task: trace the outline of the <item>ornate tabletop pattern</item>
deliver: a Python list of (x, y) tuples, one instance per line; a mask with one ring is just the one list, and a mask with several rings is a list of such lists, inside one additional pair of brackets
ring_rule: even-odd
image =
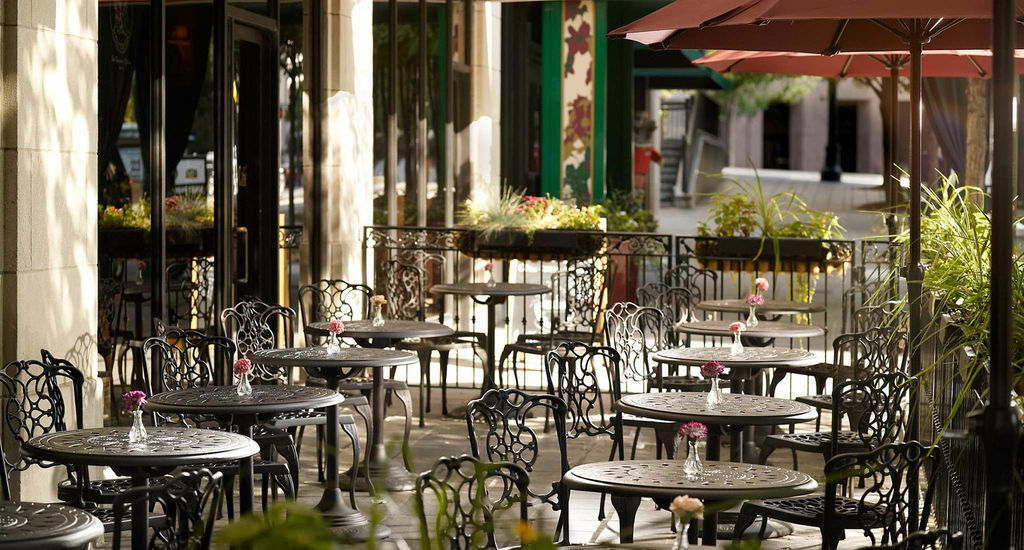
[[(757, 307), (758, 314), (775, 315), (793, 315), (825, 312), (826, 308), (823, 304), (784, 300), (765, 300), (763, 305)], [(722, 300), (710, 300), (697, 303), (696, 308), (701, 310), (724, 313), (748, 313), (749, 307), (745, 299), (724, 299)]]
[(661, 351), (652, 356), (655, 362), (670, 364), (698, 366), (710, 361), (718, 361), (729, 367), (809, 366), (820, 362), (813, 353), (804, 350), (769, 347), (758, 347), (746, 346), (741, 354), (731, 355), (729, 347), (679, 348)]
[(103, 526), (99, 520), (84, 510), (54, 503), (0, 502), (0, 548), (67, 548), (81, 546), (103, 534)]
[(801, 472), (765, 465), (710, 461), (704, 462), (704, 472), (690, 477), (683, 473), (683, 460), (645, 461), (623, 461), (591, 463), (574, 467), (570, 473), (576, 477), (594, 484), (605, 485), (614, 493), (616, 487), (628, 488), (628, 492), (645, 491), (652, 495), (688, 494), (692, 496), (722, 496), (725, 492), (735, 498), (760, 497), (782, 493), (799, 494), (813, 489), (816, 484), (811, 476)]
[[(746, 337), (765, 338), (801, 338), (822, 336), (825, 332), (820, 326), (803, 325), (790, 322), (774, 321), (760, 321), (758, 326), (744, 329), (741, 334)], [(679, 322), (674, 325), (674, 329), (678, 332), (700, 335), (732, 337), (728, 327), (736, 321), (718, 320), (710, 321), (697, 321)]]
[(444, 294), (478, 296), (522, 296), (546, 294), (551, 292), (550, 288), (544, 285), (536, 284), (498, 282), (491, 285), (479, 283), (438, 284), (430, 288), (429, 293), (437, 295)]
[(725, 393), (721, 405), (713, 409), (708, 408), (706, 402), (706, 392), (656, 392), (623, 396), (617, 405), (622, 412), (647, 417), (681, 422), (698, 421), (714, 425), (773, 425), (811, 420), (816, 416), (813, 408), (808, 405), (791, 400), (756, 395)]
[(333, 368), (372, 367), (387, 367), (414, 364), (418, 361), (415, 355), (405, 352), (373, 348), (342, 348), (338, 353), (328, 354), (326, 347), (308, 347), (304, 348), (289, 348), (265, 350), (253, 352), (248, 356), (254, 361), (265, 365), (281, 367)]
[[(384, 326), (374, 327), (371, 320), (345, 321), (345, 329), (341, 336), (358, 339), (374, 338), (389, 339), (422, 338), (432, 338), (448, 336), (454, 333), (453, 329), (440, 323), (405, 320), (385, 320)], [(328, 322), (312, 322), (305, 327), (306, 334), (317, 336), (329, 336)]]
[(62, 462), (130, 466), (161, 466), (218, 460), (229, 461), (251, 456), (259, 451), (259, 447), (253, 440), (240, 434), (214, 430), (176, 427), (147, 427), (148, 439), (143, 443), (130, 444), (128, 439), (129, 427), (110, 427), (66, 431), (49, 433), (35, 437), (23, 444), (23, 451), (35, 457)]
[(162, 393), (151, 397), (146, 408), (161, 412), (201, 413), (216, 414), (256, 414), (322, 408), (341, 403), (345, 398), (332, 389), (318, 387), (286, 385), (254, 385), (250, 396), (238, 396), (235, 386), (212, 386), (196, 387)]

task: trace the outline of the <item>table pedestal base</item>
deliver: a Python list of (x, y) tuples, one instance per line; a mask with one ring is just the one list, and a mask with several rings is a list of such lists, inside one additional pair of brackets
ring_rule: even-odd
[[(414, 489), (414, 482), (411, 474), (401, 465), (400, 461), (394, 461), (383, 467), (370, 467), (370, 478), (376, 485), (376, 480), (383, 479), (383, 488), (389, 492), (399, 492), (410, 491)], [(364, 463), (359, 466), (355, 478), (355, 491), (369, 492), (371, 488), (367, 480), (367, 465)], [(341, 475), (339, 485), (343, 490), (347, 490), (352, 482), (352, 471), (350, 469)]]
[[(362, 542), (367, 541), (371, 535), (371, 526), (368, 520), (362, 513), (347, 506), (339, 489), (326, 489), (320, 501), (315, 508), (323, 517), (331, 530), (339, 540), (345, 542), (349, 541)], [(381, 540), (390, 536), (391, 532), (390, 528), (384, 525), (376, 525), (375, 540)]]

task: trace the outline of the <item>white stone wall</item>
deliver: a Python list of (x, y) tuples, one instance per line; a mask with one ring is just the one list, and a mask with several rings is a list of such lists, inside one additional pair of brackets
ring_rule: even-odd
[[(326, 13), (314, 15), (326, 25), (323, 74), (324, 118), (320, 121), (307, 120), (306, 129), (317, 123), (323, 124), (324, 138), (323, 189), (319, 202), (312, 195), (312, 170), (309, 131), (304, 142), (306, 161), (304, 173), (306, 189), (306, 228), (311, 227), (311, 216), (314, 208), (321, 208), (324, 234), (320, 236), (324, 244), (326, 272), (321, 276), (362, 282), (362, 227), (372, 224), (373, 146), (372, 0), (329, 0), (326, 4)], [(307, 30), (311, 22), (310, 1), (305, 4)], [(308, 117), (309, 96), (308, 89), (303, 96)], [(302, 280), (307, 281), (312, 279), (306, 268), (302, 274)], [(303, 83), (308, 86), (312, 81), (307, 77)], [(306, 233), (307, 242), (315, 237)], [(311, 45), (307, 43), (306, 51), (310, 51)]]
[[(0, 55), (3, 65), (0, 135), (3, 150), (2, 165), (0, 241), (3, 251), (0, 273), (0, 362), (38, 358), (40, 347), (72, 360), (87, 376), (85, 406), (86, 426), (102, 425), (102, 387), (96, 378), (97, 266), (97, 34), (98, 5), (96, 0), (5, 1), (0, 9)], [(27, 500), (53, 500), (56, 481), (65, 477), (62, 468), (43, 470), (33, 468), (13, 480), (16, 497)], [(5, 440), (6, 452), (17, 451)]]
[(471, 109), (472, 120), (469, 129), (469, 152), (472, 170), (472, 193), (475, 198), (482, 199), (487, 195), (500, 193), (501, 77), (501, 4), (497, 2), (474, 1), (473, 12), (471, 66), (472, 92)]

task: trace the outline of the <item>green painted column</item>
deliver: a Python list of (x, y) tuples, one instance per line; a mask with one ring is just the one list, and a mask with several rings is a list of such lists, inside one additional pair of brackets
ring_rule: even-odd
[[(607, 103), (605, 112), (606, 120), (606, 170), (604, 179), (606, 191), (619, 190), (628, 191), (632, 189), (633, 131), (633, 70), (634, 48), (631, 42), (623, 40), (607, 41), (606, 68), (606, 96), (613, 99)], [(608, 19), (614, 21), (626, 20), (627, 14), (623, 13), (625, 3), (613, 2), (608, 5)]]
[(542, 16), (542, 84), (541, 157), (541, 194), (560, 197), (561, 193), (560, 147), (561, 125), (561, 70), (560, 63), (562, 46), (561, 37), (561, 2), (555, 1), (544, 2)]

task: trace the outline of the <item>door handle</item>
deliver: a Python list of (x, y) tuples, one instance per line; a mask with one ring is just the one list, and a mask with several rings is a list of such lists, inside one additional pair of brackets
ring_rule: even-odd
[(233, 281), (234, 284), (246, 284), (248, 280), (249, 254), (249, 246), (248, 231), (246, 227), (236, 227), (234, 231), (234, 236), (235, 244), (234, 248), (235, 252), (235, 277)]

